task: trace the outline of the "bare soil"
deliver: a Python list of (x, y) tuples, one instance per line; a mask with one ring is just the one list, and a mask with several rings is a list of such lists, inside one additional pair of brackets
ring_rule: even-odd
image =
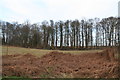
[(58, 52), (52, 52), (41, 57), (38, 57), (28, 53), (28, 54), (23, 55), (19, 54), (13, 55), (6, 55), (2, 56), (2, 62), (3, 60), (2, 67), (2, 75), (3, 77), (8, 76), (28, 77), (31, 78), (118, 78), (120, 77), (119, 73), (120, 71), (120, 67), (118, 61), (112, 57), (112, 51), (108, 50), (104, 50), (103, 52), (95, 53), (85, 53), (78, 55), (69, 54)]

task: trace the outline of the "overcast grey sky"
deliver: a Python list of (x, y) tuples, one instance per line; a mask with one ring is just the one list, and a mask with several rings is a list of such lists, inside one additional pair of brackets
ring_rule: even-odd
[(21, 23), (27, 20), (31, 20), (29, 21), (33, 23), (36, 22), (42, 22), (44, 20), (51, 20), (51, 19), (56, 21), (61, 20), (65, 20), (69, 19), (74, 20), (74, 19), (91, 18), (100, 17), (98, 18), (103, 18), (111, 16), (113, 16), (117, 17), (118, 13), (118, 1), (120, 0), (0, 0), (0, 20), (8, 21), (10, 22), (17, 21)]

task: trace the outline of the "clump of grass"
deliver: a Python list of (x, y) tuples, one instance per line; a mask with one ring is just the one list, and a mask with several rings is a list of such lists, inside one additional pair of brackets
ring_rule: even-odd
[(40, 78), (55, 78), (55, 76), (54, 76), (52, 71), (55, 69), (52, 67), (46, 67), (48, 68), (44, 68), (46, 69), (46, 73), (45, 73), (41, 75), (40, 74)]
[(73, 78), (72, 72), (71, 74), (61, 73), (61, 78)]

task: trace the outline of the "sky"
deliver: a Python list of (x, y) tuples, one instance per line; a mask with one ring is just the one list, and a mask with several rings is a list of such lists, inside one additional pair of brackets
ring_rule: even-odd
[(80, 20), (84, 18), (88, 19), (97, 17), (100, 18), (104, 18), (112, 16), (117, 17), (118, 15), (118, 4), (119, 0), (0, 0), (0, 20), (5, 21), (13, 22), (16, 21), (20, 23), (22, 23), (28, 20), (32, 23), (41, 22), (45, 20), (49, 21), (50, 20), (58, 21), (61, 20), (73, 20), (77, 19)]

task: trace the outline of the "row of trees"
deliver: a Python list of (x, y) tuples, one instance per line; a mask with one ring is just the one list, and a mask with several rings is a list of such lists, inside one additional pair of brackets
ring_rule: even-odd
[(3, 45), (8, 45), (26, 47), (36, 48), (53, 49), (85, 49), (97, 47), (112, 46), (117, 46), (118, 42), (119, 40), (120, 42), (120, 28), (118, 25), (118, 18), (114, 17), (110, 17), (106, 18), (103, 18), (101, 21), (99, 18), (91, 19), (85, 20), (87, 19), (79, 20), (67, 20), (63, 22), (63, 21), (54, 22), (53, 20), (47, 21), (43, 21), (41, 24), (39, 23), (32, 24), (28, 21), (22, 24), (18, 24), (17, 22), (12, 23), (1, 21), (0, 20), (0, 25), (2, 28), (2, 41)]

